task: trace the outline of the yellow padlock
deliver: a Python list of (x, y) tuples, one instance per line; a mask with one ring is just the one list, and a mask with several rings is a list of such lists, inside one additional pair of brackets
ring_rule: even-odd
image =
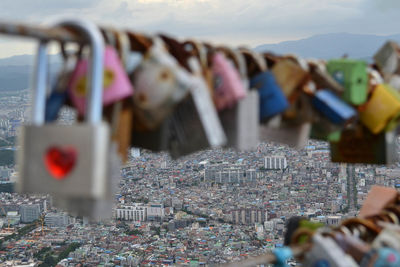
[(364, 111), (360, 112), (360, 117), (361, 121), (372, 133), (377, 134), (383, 131), (389, 122), (394, 118), (400, 116), (400, 94), (388, 85), (380, 84), (375, 88), (369, 101), (366, 106)]

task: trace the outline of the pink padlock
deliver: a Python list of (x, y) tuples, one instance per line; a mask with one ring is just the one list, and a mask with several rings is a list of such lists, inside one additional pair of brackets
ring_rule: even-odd
[(232, 64), (221, 52), (216, 52), (212, 59), (212, 70), (214, 77), (215, 90), (214, 99), (215, 104), (218, 111), (223, 110), (227, 108), (233, 107), (238, 101), (246, 96), (246, 89), (245, 89), (239, 74)]
[[(103, 105), (106, 106), (130, 96), (132, 96), (134, 90), (115, 50), (112, 46), (105, 47), (104, 64), (103, 93)], [(68, 91), (70, 99), (80, 115), (84, 115), (86, 108), (87, 89), (88, 59), (83, 59), (78, 62), (71, 78)]]

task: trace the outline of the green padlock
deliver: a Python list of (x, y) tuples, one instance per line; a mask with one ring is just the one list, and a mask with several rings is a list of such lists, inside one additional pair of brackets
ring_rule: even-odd
[(360, 105), (366, 102), (367, 98), (368, 84), (368, 78), (367, 67), (366, 62), (358, 60), (342, 59), (336, 59), (328, 61), (327, 66), (327, 70), (338, 83), (345, 87), (345, 90), (342, 97), (345, 101), (351, 104), (356, 105)]

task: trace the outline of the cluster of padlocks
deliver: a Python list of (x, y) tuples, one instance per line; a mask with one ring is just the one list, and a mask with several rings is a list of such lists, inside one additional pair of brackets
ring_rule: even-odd
[[(32, 123), (23, 127), (19, 138), (21, 147), (18, 163), (20, 173), (19, 190), (25, 193), (52, 193), (56, 204), (78, 214), (94, 216), (106, 214), (113, 195), (114, 176), (118, 176), (118, 162), (126, 160), (129, 148), (137, 147), (158, 151), (167, 151), (174, 159), (209, 147), (229, 147), (242, 150), (254, 149), (260, 141), (284, 143), (297, 148), (305, 147), (309, 137), (330, 142), (332, 161), (339, 162), (389, 164), (397, 161), (396, 131), (400, 117), (400, 85), (396, 82), (400, 76), (400, 53), (397, 44), (390, 42), (375, 54), (375, 64), (368, 66), (366, 62), (344, 58), (329, 61), (305, 60), (292, 55), (280, 56), (269, 53), (258, 53), (243, 47), (236, 49), (225, 46), (216, 46), (191, 40), (183, 42), (164, 35), (148, 35), (108, 28), (100, 28), (87, 21), (71, 20), (52, 25), (50, 29), (65, 29), (78, 46), (76, 50), (67, 49), (68, 41), (62, 41), (63, 34), (57, 35), (64, 60), (63, 68), (54, 87), (47, 91), (47, 46), (49, 40), (41, 35), (33, 83), (34, 90)], [(77, 111), (79, 123), (67, 126), (55, 123), (63, 106), (70, 106)], [(2, 32), (16, 30), (7, 26)], [(32, 34), (33, 30), (24, 33)]]
[(354, 267), (358, 266), (367, 267), (395, 267), (400, 266), (400, 196), (396, 189), (373, 186), (357, 218), (349, 218), (335, 226), (329, 226), (317, 221), (311, 221), (307, 218), (299, 217), (290, 218), (287, 224), (285, 236), (285, 247), (276, 249), (271, 253), (245, 260), (241, 262), (226, 264), (226, 267), (235, 267), (258, 266), (272, 263), (276, 267), (298, 266), (290, 264), (300, 263), (304, 266), (323, 267)]

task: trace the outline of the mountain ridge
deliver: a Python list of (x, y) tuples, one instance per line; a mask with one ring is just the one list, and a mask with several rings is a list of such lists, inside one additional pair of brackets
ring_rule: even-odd
[[(340, 33), (318, 34), (302, 39), (282, 42), (274, 44), (266, 44), (258, 46), (253, 50), (260, 52), (269, 51), (278, 54), (285, 54), (292, 53), (304, 58), (317, 58), (322, 59), (339, 58), (346, 54), (351, 58), (360, 59), (371, 62), (373, 56), (384, 43), (388, 40), (393, 40), (400, 43), (400, 34), (395, 34), (386, 36), (362, 34), (354, 34), (342, 32)], [(30, 76), (35, 59), (35, 55), (23, 54), (0, 59), (0, 91), (21, 90), (28, 88), (30, 80)], [(58, 70), (62, 63), (62, 59), (59, 55), (49, 55), (49, 61), (51, 65), (50, 69), (53, 74)]]
[(313, 58), (328, 59), (341, 57), (346, 54), (351, 58), (360, 59), (371, 58), (387, 40), (393, 40), (400, 43), (400, 34), (386, 35), (386, 36), (363, 34), (355, 34), (342, 32), (340, 33), (318, 34), (302, 39), (282, 42), (274, 44), (266, 44), (257, 46), (254, 50), (260, 52), (272, 52), (278, 54), (285, 54), (292, 53), (305, 58)]
[[(2, 58), (0, 58), (0, 66), (16, 66), (33, 65), (35, 60), (35, 55), (27, 54), (23, 54), (21, 55), (16, 55), (8, 57)], [(60, 54), (52, 54), (47, 57), (51, 65), (52, 64), (58, 64), (62, 62), (62, 59)]]

